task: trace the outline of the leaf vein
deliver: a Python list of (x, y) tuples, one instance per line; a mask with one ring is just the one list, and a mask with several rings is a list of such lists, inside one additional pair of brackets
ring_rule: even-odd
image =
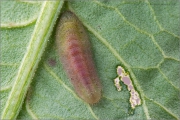
[(172, 85), (172, 87), (179, 91), (180, 91), (180, 89), (175, 86), (172, 82), (173, 81), (170, 81), (167, 77), (162, 71), (159, 67), (158, 70), (162, 75), (167, 82), (171, 85)]
[(159, 103), (153, 100), (152, 100), (146, 96), (145, 97), (145, 98), (157, 105), (163, 109), (173, 117), (178, 120), (178, 117), (174, 114), (169, 111), (171, 110), (169, 110), (165, 107), (163, 106)]
[(162, 26), (156, 16), (155, 12), (152, 7), (150, 3), (149, 4), (149, 0), (146, 0), (146, 2), (148, 5), (151, 11), (154, 16), (154, 20), (157, 24), (161, 31), (165, 31), (174, 36), (175, 37), (180, 38), (180, 36), (176, 35), (177, 34), (172, 33), (164, 28)]
[(4, 86), (0, 88), (0, 92), (6, 91), (11, 89), (12, 87), (12, 85), (6, 85), (8, 86)]
[(28, 114), (34, 119), (38, 119), (37, 115), (33, 112), (29, 105), (28, 100), (26, 100), (26, 105), (25, 106)]
[(1, 28), (17, 28), (27, 26), (36, 22), (38, 15), (35, 16), (28, 20), (19, 22), (13, 22), (5, 23), (1, 23)]
[(63, 87), (69, 91), (76, 99), (83, 102), (87, 107), (91, 113), (94, 118), (97, 119), (98, 119), (98, 118), (93, 111), (90, 106), (90, 105), (81, 100), (76, 94), (76, 93), (72, 91), (74, 90), (71, 90), (59, 77), (53, 72), (55, 71), (53, 71), (45, 64), (44, 63), (44, 68), (48, 71), (46, 72), (50, 72), (48, 73), (53, 76), (62, 86), (63, 84)]
[(141, 93), (143, 101), (144, 105), (143, 103), (143, 108), (145, 112), (147, 119), (151, 118), (149, 116), (148, 109), (145, 103), (145, 101), (143, 97), (144, 95), (143, 91), (140, 87), (139, 83), (138, 83), (136, 78), (129, 65), (125, 62), (117, 51), (109, 44), (105, 38), (104, 38), (97, 32), (87, 24), (86, 23), (82, 23), (84, 24), (84, 27), (85, 25), (87, 29), (99, 39), (97, 40), (101, 40), (99, 41), (103, 43), (101, 44), (103, 44), (108, 48), (111, 53), (113, 53), (113, 54), (120, 62), (124, 64), (131, 74), (132, 77), (138, 89)]

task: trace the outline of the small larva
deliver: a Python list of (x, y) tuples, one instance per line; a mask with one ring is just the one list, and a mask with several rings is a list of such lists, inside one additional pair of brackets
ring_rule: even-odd
[(84, 29), (83, 26), (77, 17), (72, 12), (68, 11), (67, 11), (62, 14), (62, 15), (58, 24), (56, 35), (56, 40), (59, 56), (60, 54), (60, 59), (67, 73), (67, 74), (70, 78), (75, 90), (79, 96), (81, 98), (85, 101), (90, 104), (96, 103), (100, 100), (101, 96), (101, 86), (100, 81), (95, 68), (90, 47), (90, 45), (87, 34)]

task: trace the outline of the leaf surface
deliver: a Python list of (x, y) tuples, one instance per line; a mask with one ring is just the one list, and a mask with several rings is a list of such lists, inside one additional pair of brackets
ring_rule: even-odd
[[(168, 1), (170, 0), (159, 1), (155, 0), (129, 0), (125, 1), (117, 0), (83, 1), (77, 0), (71, 1), (64, 3), (64, 9), (69, 9), (77, 15), (84, 25), (88, 32), (89, 38), (91, 42), (95, 61), (98, 73), (101, 79), (103, 89), (101, 101), (94, 105), (90, 105), (81, 100), (76, 94), (63, 69), (60, 61), (55, 42), (55, 28), (45, 51), (37, 68), (22, 108), (17, 119), (105, 119), (176, 119), (180, 119), (180, 100), (179, 96), (180, 90), (179, 80), (180, 76), (179, 72), (180, 61), (179, 50), (180, 42), (180, 16), (179, 12), (180, 6), (180, 2), (177, 0)], [(41, 2), (17, 2), (14, 8), (19, 8), (19, 10), (15, 9), (16, 12), (12, 12), (12, 10), (2, 6), (6, 4), (12, 5), (12, 0), (5, 3), (1, 3), (2, 12), (1, 27), (1, 45), (2, 43), (0, 68), (1, 74), (1, 102), (2, 106), (0, 110), (2, 112), (6, 103), (17, 74), (18, 69), (24, 56), (35, 26), (34, 18), (38, 17), (41, 6)], [(130, 113), (129, 93), (125, 85), (122, 84), (122, 91), (118, 92), (115, 87), (113, 81), (117, 77), (116, 70), (117, 65), (122, 65), (130, 75), (134, 85), (141, 97), (142, 105), (136, 107), (133, 114)], [(28, 14), (23, 14), (26, 9)]]

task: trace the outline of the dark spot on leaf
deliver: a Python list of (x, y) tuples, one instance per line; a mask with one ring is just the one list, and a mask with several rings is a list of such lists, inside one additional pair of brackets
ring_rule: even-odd
[(49, 66), (54, 67), (56, 64), (56, 60), (55, 60), (51, 58), (49, 59), (48, 60), (48, 64)]

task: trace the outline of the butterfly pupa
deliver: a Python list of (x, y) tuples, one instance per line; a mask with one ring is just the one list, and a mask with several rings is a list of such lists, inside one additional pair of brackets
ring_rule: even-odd
[(75, 90), (79, 97), (83, 99), (86, 103), (92, 104), (96, 103), (100, 100), (101, 96), (101, 85), (100, 80), (97, 73), (93, 59), (92, 53), (91, 51), (90, 42), (88, 38), (88, 36), (82, 24), (79, 20), (75, 14), (69, 11), (65, 11), (61, 16), (57, 27), (56, 34), (56, 40), (59, 56), (60, 54), (60, 59), (66, 72), (67, 72), (67, 76), (69, 77), (72, 84)]

